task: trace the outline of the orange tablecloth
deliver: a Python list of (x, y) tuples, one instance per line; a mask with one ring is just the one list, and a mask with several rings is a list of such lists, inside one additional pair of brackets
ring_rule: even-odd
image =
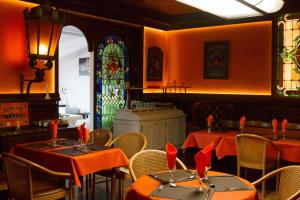
[(233, 134), (233, 132), (227, 132), (213, 131), (210, 133), (207, 132), (207, 130), (197, 130), (199, 131), (195, 131), (189, 134), (184, 143), (182, 146), (183, 149), (192, 147), (203, 148), (213, 142), (215, 147), (216, 147), (223, 136), (229, 134)]
[(82, 176), (98, 171), (128, 165), (128, 159), (122, 150), (118, 148), (114, 148), (105, 150), (89, 152), (89, 153), (76, 156), (70, 156), (57, 153), (50, 151), (66, 148), (74, 148), (74, 146), (67, 146), (41, 150), (39, 149), (29, 147), (24, 144), (19, 144), (13, 147), (12, 153), (19, 156), (41, 165), (54, 171), (67, 172), (72, 174), (74, 182), (77, 186), (81, 186), (78, 176)]
[[(291, 162), (300, 163), (300, 140), (292, 140), (288, 139), (284, 140), (283, 139), (279, 139), (272, 142), (280, 149), (281, 153), (281, 159), (284, 160)], [(234, 134), (227, 134), (222, 137), (218, 144), (218, 145), (215, 150), (216, 150), (216, 154), (219, 159), (220, 159), (225, 156), (235, 156), (237, 155), (236, 151), (235, 136)]]
[[(205, 130), (199, 130), (189, 134), (182, 147), (183, 149), (192, 147), (203, 148), (209, 144), (213, 142), (215, 147), (214, 149), (218, 158), (220, 159), (226, 156), (237, 156), (236, 149), (235, 140), (235, 136), (238, 132), (218, 132), (212, 131), (214, 132), (209, 133)], [(281, 159), (291, 162), (300, 163), (300, 140), (283, 139), (279, 139), (272, 142), (281, 150)]]
[[(215, 192), (212, 199), (213, 200), (258, 200), (257, 193), (255, 188), (252, 184), (245, 180), (241, 178), (240, 178), (242, 181), (248, 185), (253, 188), (253, 190), (243, 191), (223, 192)], [(134, 182), (132, 186), (131, 185), (131, 189), (136, 191), (139, 195), (144, 196), (149, 196), (152, 191), (159, 186), (159, 182), (153, 179), (148, 176), (144, 175)], [(187, 185), (189, 186), (200, 187), (198, 179), (193, 181), (186, 182), (180, 183), (176, 183), (179, 185)], [(219, 175), (224, 173), (214, 172), (209, 172), (208, 175)], [(154, 197), (150, 197), (151, 199), (156, 200), (163, 200), (163, 198)], [(128, 199), (128, 198), (125, 200), (137, 200), (135, 199)]]
[(221, 138), (221, 140), (219, 142), (217, 147), (216, 148), (216, 156), (220, 159), (224, 157), (225, 156), (236, 156), (237, 154), (236, 149), (235, 138), (236, 134), (228, 134)]
[(274, 141), (274, 143), (281, 151), (281, 159), (292, 162), (300, 163), (300, 140), (294, 140), (288, 139), (282, 140), (284, 139), (281, 139)]

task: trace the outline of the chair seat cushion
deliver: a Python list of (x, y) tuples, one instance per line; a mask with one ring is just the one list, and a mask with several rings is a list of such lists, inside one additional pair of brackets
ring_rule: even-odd
[(34, 198), (42, 198), (43, 196), (50, 195), (62, 194), (66, 194), (67, 192), (67, 188), (63, 186), (60, 186), (56, 184), (49, 182), (37, 180), (36, 180), (32, 182), (33, 188), (33, 194)]

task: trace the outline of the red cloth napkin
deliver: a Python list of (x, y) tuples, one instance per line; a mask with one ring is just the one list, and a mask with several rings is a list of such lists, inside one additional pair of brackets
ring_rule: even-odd
[(287, 119), (283, 119), (283, 121), (281, 123), (282, 133), (285, 133), (287, 128), (288, 123)]
[(275, 119), (273, 119), (272, 122), (273, 132), (276, 133), (278, 132), (278, 121)]
[(211, 124), (213, 120), (213, 115), (211, 113), (207, 118), (207, 124), (210, 125), (211, 125)]
[(177, 152), (177, 148), (173, 145), (171, 143), (167, 143), (166, 146), (166, 156), (167, 160), (168, 168), (171, 170), (175, 169), (176, 163)]
[(195, 162), (196, 166), (196, 169), (200, 178), (204, 177), (205, 175), (205, 167), (206, 159), (205, 155), (203, 151), (199, 151), (194, 157)]
[(245, 128), (246, 117), (244, 116), (243, 115), (240, 119), (240, 128), (243, 129)]
[(77, 127), (77, 135), (79, 139), (79, 140), (83, 141), (83, 135), (81, 126), (83, 125), (81, 125)]
[(194, 157), (195, 162), (196, 166), (196, 169), (198, 173), (200, 178), (204, 177), (205, 175), (205, 167), (207, 167), (211, 166), (211, 158), (212, 152), (214, 145), (212, 142), (211, 144), (207, 146), (202, 150), (199, 151)]
[(52, 137), (52, 139), (55, 140), (57, 139), (58, 127), (58, 119), (55, 119), (50, 122)]
[(86, 126), (85, 128), (85, 125), (81, 125), (82, 134), (83, 140), (84, 143), (87, 144), (88, 144), (89, 140), (89, 130)]
[(206, 159), (205, 160), (205, 164), (208, 168), (209, 167), (211, 166), (211, 157), (214, 146), (214, 143), (210, 143), (212, 144), (206, 146), (202, 151), (204, 154)]

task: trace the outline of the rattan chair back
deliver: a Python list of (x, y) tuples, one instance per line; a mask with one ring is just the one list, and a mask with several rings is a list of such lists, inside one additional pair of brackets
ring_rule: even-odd
[(110, 130), (99, 128), (100, 129), (96, 129), (90, 132), (90, 136), (92, 137), (93, 143), (99, 145), (103, 146), (107, 146), (111, 143), (112, 139), (112, 132)]
[[(160, 150), (148, 149), (150, 150), (145, 150), (138, 153), (133, 156), (130, 160), (129, 165), (129, 169), (132, 177), (134, 181), (136, 180), (143, 175), (145, 175), (162, 171), (164, 171), (168, 170), (167, 164), (166, 153), (165, 151)], [(178, 158), (176, 158), (176, 169), (187, 169), (184, 163)]]
[(109, 145), (110, 146), (121, 148), (126, 155), (129, 159), (136, 153), (143, 150), (147, 147), (147, 139), (144, 134), (140, 133), (126, 133), (121, 135), (120, 135), (114, 139), (113, 140)]
[[(237, 159), (238, 167), (245, 167), (254, 169), (258, 169), (262, 170), (266, 168), (267, 162), (272, 161), (278, 161), (278, 155), (279, 151), (275, 145), (268, 139), (264, 137), (252, 134), (237, 134), (236, 139)], [(271, 150), (274, 149), (276, 150)]]
[(8, 156), (6, 158), (5, 154), (3, 155), (5, 164), (6, 174), (8, 179), (9, 197), (12, 197), (16, 199), (33, 199), (32, 192), (31, 171), (30, 167), (31, 166), (26, 163), (20, 161)]
[[(71, 174), (52, 171), (28, 160), (9, 153), (3, 153), (3, 157), (6, 174), (8, 182), (8, 191), (9, 199), (22, 200), (32, 200), (39, 199), (43, 196), (43, 199), (59, 199), (64, 197), (68, 195), (71, 200), (73, 199)], [(44, 180), (39, 180), (35, 182), (33, 179), (33, 170), (37, 170), (42, 173), (45, 173), (52, 176), (65, 179), (69, 179), (69, 186), (68, 190), (64, 185), (54, 185), (54, 184)]]
[(300, 165), (290, 165), (292, 166), (288, 166), (277, 169), (266, 175), (252, 183), (256, 186), (260, 184), (266, 180), (271, 178), (276, 175), (280, 174), (279, 188), (278, 191), (278, 200), (299, 200), (300, 198)]

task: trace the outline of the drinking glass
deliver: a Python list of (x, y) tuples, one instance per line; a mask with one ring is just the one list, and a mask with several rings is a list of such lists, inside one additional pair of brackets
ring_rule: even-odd
[(56, 147), (57, 145), (56, 141), (56, 137), (52, 137), (51, 147), (52, 145), (52, 147)]
[(240, 133), (243, 133), (244, 132), (244, 128), (242, 127), (240, 127)]
[(172, 162), (168, 162), (168, 166), (170, 174), (169, 183), (174, 183), (175, 181), (174, 182), (174, 177), (172, 171), (176, 169), (176, 158), (173, 163), (173, 160)]
[(209, 180), (208, 179), (208, 174), (207, 176), (208, 172), (208, 168), (209, 169), (206, 165), (205, 167), (205, 171), (203, 179), (205, 181)]
[(207, 128), (208, 133), (211, 133), (211, 124), (208, 124), (208, 130)]
[(282, 133), (283, 138), (281, 139), (286, 139), (286, 132), (284, 130)]

